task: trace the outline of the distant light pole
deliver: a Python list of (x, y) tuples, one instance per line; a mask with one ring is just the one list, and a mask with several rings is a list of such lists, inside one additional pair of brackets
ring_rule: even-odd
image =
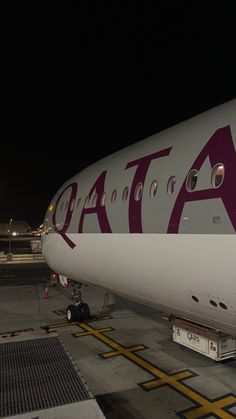
[(12, 217), (9, 221), (9, 231), (8, 229), (9, 235), (9, 248), (8, 253), (11, 254), (11, 242), (10, 237), (11, 225), (13, 220)]

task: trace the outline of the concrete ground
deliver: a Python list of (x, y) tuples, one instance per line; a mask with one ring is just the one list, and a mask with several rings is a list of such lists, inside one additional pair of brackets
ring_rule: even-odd
[(16, 331), (20, 334), (33, 332), (44, 334), (57, 330), (100, 405), (107, 419), (175, 418), (180, 417), (192, 418), (209, 417), (236, 418), (236, 360), (230, 360), (218, 363), (171, 341), (171, 324), (162, 318), (161, 313), (110, 294), (107, 307), (103, 307), (105, 294), (103, 290), (93, 287), (83, 287), (83, 298), (90, 306), (92, 313), (98, 316), (98, 320), (86, 323), (68, 325), (65, 319), (64, 310), (70, 302), (70, 292), (67, 296), (64, 289), (49, 287), (47, 299), (44, 286), (49, 277), (49, 271), (45, 265), (9, 266), (0, 267), (0, 340), (11, 341), (11, 332)]

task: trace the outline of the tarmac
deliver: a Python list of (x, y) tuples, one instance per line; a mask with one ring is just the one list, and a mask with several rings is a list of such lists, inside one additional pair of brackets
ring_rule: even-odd
[[(164, 314), (114, 295), (109, 295), (108, 302), (104, 290), (92, 286), (82, 288), (84, 301), (88, 303), (94, 318), (89, 322), (69, 324), (65, 318), (65, 309), (71, 302), (71, 290), (59, 286), (53, 287), (49, 286), (50, 272), (44, 263), (0, 266), (0, 341), (9, 342), (17, 336), (31, 337), (57, 332), (80, 370), (107, 419), (181, 418), (236, 418), (236, 358), (218, 363), (172, 341), (172, 331), (171, 324), (163, 318)], [(48, 295), (45, 291), (45, 284), (48, 284)]]

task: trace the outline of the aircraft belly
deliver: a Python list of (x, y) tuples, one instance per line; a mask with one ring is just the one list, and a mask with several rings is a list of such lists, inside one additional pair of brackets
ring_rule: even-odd
[(51, 233), (44, 237), (43, 250), (50, 267), (59, 273), (75, 280), (89, 282), (103, 287), (126, 297), (166, 311), (170, 314), (182, 316), (209, 326), (218, 328), (236, 335), (236, 278), (235, 259), (236, 235), (170, 234), (93, 234), (75, 233), (67, 234), (70, 239), (76, 246), (72, 249), (59, 234)]

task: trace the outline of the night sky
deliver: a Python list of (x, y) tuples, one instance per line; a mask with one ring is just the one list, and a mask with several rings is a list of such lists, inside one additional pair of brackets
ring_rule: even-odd
[(158, 2), (159, 7), (149, 7), (147, 2), (117, 2), (101, 2), (83, 2), (80, 7), (67, 9), (29, 8), (16, 11), (9, 32), (11, 36), (9, 58), (10, 62), (8, 80), (10, 103), (10, 134), (2, 138), (0, 195), (1, 201), (0, 220), (27, 219), (33, 228), (40, 225), (49, 202), (59, 186), (69, 178), (88, 165), (113, 152), (203, 111), (236, 97), (236, 64), (235, 1), (213, 2)]

